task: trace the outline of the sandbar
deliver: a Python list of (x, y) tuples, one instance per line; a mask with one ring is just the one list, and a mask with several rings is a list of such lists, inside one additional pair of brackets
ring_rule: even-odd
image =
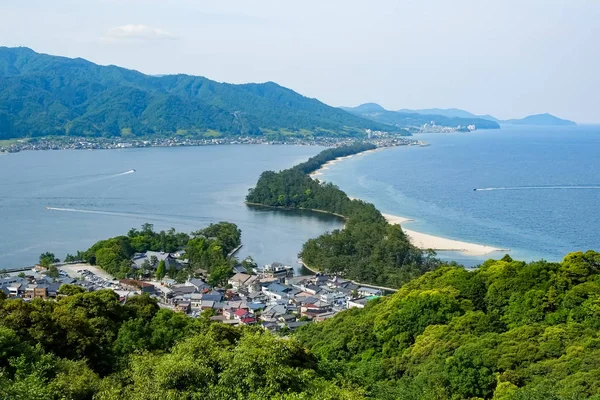
[[(421, 249), (431, 249), (437, 251), (448, 251), (459, 252), (468, 256), (483, 256), (494, 252), (507, 251), (511, 249), (503, 249), (485, 245), (461, 241), (432, 235), (410, 230), (403, 227), (403, 230), (413, 245)], [(407, 222), (414, 221), (404, 217), (387, 214), (382, 214), (390, 224), (401, 224)]]

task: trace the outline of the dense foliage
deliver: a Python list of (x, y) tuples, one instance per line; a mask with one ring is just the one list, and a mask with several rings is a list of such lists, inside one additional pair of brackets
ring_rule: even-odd
[(0, 298), (0, 398), (8, 400), (82, 400), (86, 399), (105, 400), (129, 399), (133, 400), (164, 399), (337, 399), (362, 399), (360, 390), (337, 388), (338, 382), (326, 380), (318, 370), (316, 359), (294, 340), (278, 338), (260, 329), (242, 329), (214, 323), (203, 317), (196, 319), (158, 307), (155, 301), (144, 295), (128, 299), (126, 305), (121, 305), (116, 294), (108, 289), (90, 293), (74, 293), (55, 302), (37, 299), (30, 302)]
[(126, 236), (120, 236), (97, 242), (88, 250), (77, 255), (78, 259), (98, 266), (114, 276), (119, 278), (130, 277), (140, 272), (131, 269), (131, 258), (136, 253), (143, 253), (147, 251), (161, 251), (168, 253), (184, 250), (189, 263), (188, 269), (182, 272), (172, 271), (164, 271), (164, 264), (160, 273), (168, 274), (173, 279), (179, 276), (187, 276), (199, 268), (212, 272), (220, 268), (219, 275), (223, 275), (223, 268), (230, 272), (228, 254), (241, 243), (241, 230), (233, 223), (221, 222), (216, 224), (212, 224), (205, 228), (192, 233), (191, 237), (184, 233), (178, 233), (173, 229), (166, 231), (154, 232), (152, 224), (144, 224), (141, 230), (131, 229)]
[(331, 183), (322, 183), (306, 174), (314, 171), (328, 161), (340, 156), (344, 156), (371, 149), (369, 145), (357, 144), (323, 151), (308, 161), (290, 169), (277, 172), (267, 171), (262, 173), (255, 188), (251, 189), (246, 198), (247, 202), (266, 206), (320, 210), (343, 216), (347, 220), (344, 229), (325, 234), (304, 244), (301, 254), (303, 261), (309, 266), (326, 272), (338, 274), (356, 280), (393, 287), (398, 287), (403, 283), (433, 268), (437, 265), (433, 258), (412, 246), (399, 225), (390, 225), (373, 205), (359, 200), (352, 200), (342, 191)]
[(82, 59), (71, 59), (36, 53), (30, 49), (0, 47), (0, 139), (54, 135), (89, 136), (116, 136), (181, 135), (198, 136), (283, 134), (288, 135), (363, 135), (366, 128), (389, 130), (394, 128), (367, 120), (309, 98), (274, 83), (236, 85), (216, 82), (202, 77), (183, 75), (151, 76), (114, 66), (100, 66)]
[(507, 256), (500, 261), (489, 260), (478, 269), (470, 271), (457, 267), (442, 267), (404, 285), (398, 293), (369, 303), (366, 308), (346, 311), (326, 322), (304, 327), (297, 336), (319, 359), (322, 368), (338, 373), (368, 389), (369, 397), (380, 399), (465, 399), (469, 398), (502, 399), (569, 399), (600, 398), (600, 253), (589, 251), (568, 254), (560, 264), (541, 261), (528, 263), (513, 261)]
[(318, 170), (327, 162), (335, 159), (339, 157), (344, 157), (370, 150), (376, 149), (375, 145), (371, 143), (357, 142), (351, 145), (346, 145), (327, 149), (312, 157), (307, 161), (297, 165), (294, 168), (305, 174), (309, 174)]

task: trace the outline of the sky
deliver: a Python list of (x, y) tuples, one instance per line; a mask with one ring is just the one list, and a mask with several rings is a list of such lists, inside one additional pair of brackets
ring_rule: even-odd
[(582, 123), (600, 123), (600, 0), (309, 0), (226, 0), (0, 0), (0, 46), (28, 46), (39, 52), (70, 57), (81, 57), (103, 65), (113, 64), (151, 74), (185, 73), (233, 83), (273, 81), (334, 106), (352, 106), (374, 101), (391, 110), (406, 108), (462, 108), (478, 114), (491, 114), (502, 119), (547, 112)]

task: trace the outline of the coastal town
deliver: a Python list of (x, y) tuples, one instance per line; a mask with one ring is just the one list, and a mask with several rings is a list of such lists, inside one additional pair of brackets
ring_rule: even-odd
[[(165, 137), (133, 138), (123, 137), (78, 137), (62, 136), (18, 139), (7, 141), (0, 141), (0, 154), (13, 153), (30, 150), (89, 150), (164, 147), (201, 146), (249, 144), (274, 145), (297, 145), (335, 147), (354, 143), (358, 138), (347, 136), (343, 137), (321, 136), (288, 136), (278, 135), (274, 137), (264, 136), (242, 136), (202, 137), (198, 138), (181, 136)], [(421, 143), (402, 134), (367, 130), (365, 140), (380, 147), (388, 147), (404, 145), (415, 145)]]
[[(207, 271), (198, 269), (183, 282), (164, 277), (160, 279), (156, 278), (159, 264), (163, 262), (171, 268), (180, 269), (187, 267), (187, 260), (180, 258), (180, 252), (170, 253), (150, 251), (133, 255), (131, 262), (132, 268), (141, 271), (139, 279), (117, 279), (95, 266), (83, 263), (58, 263), (50, 268), (38, 265), (26, 270), (6, 272), (0, 280), (0, 291), (8, 298), (18, 298), (28, 302), (36, 299), (57, 300), (73, 292), (73, 286), (79, 292), (91, 292), (99, 290), (110, 290), (115, 292), (123, 305), (134, 296), (146, 295), (156, 300), (159, 306), (189, 315), (194, 318), (206, 315), (212, 320), (231, 325), (256, 325), (272, 332), (286, 333), (306, 324), (331, 318), (341, 311), (351, 308), (364, 308), (367, 302), (385, 294), (382, 289), (359, 284), (341, 277), (318, 273), (307, 275), (296, 275), (294, 268), (275, 262), (263, 267), (249, 268), (240, 263), (234, 266), (226, 285), (218, 286), (209, 285)], [(56, 269), (58, 276), (50, 277), (52, 268)]]

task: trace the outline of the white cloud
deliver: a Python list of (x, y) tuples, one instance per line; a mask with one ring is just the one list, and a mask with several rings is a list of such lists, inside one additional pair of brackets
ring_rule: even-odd
[(128, 24), (121, 26), (114, 27), (106, 31), (105, 38), (111, 40), (125, 39), (148, 40), (171, 40), (177, 38), (171, 33), (162, 29), (142, 24)]

